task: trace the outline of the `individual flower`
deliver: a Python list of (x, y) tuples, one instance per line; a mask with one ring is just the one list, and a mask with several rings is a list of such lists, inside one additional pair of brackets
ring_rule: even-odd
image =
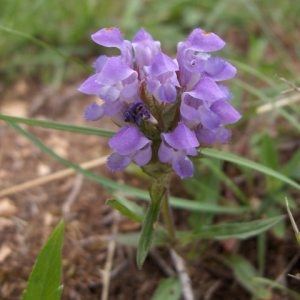
[(121, 170), (127, 167), (129, 163), (133, 161), (140, 166), (143, 166), (149, 162), (151, 158), (152, 154), (151, 145), (152, 141), (145, 137), (139, 130), (136, 126), (125, 126), (112, 137), (109, 141), (109, 145), (114, 151), (109, 157), (107, 162), (108, 166), (112, 171), (116, 171)]
[(96, 43), (102, 46), (116, 48), (120, 50), (121, 57), (124, 62), (129, 66), (132, 66), (132, 59), (133, 61), (132, 52), (132, 46), (130, 42), (130, 41), (124, 39), (124, 38), (121, 32), (118, 28), (112, 27), (110, 28), (104, 28), (91, 35), (92, 40)]
[(220, 37), (215, 34), (210, 32), (208, 33), (198, 28), (193, 30), (185, 41), (178, 43), (177, 54), (177, 58), (180, 70), (180, 81), (182, 86), (186, 88), (186, 90), (192, 89), (202, 77), (209, 77), (216, 81), (220, 81), (230, 79), (234, 77), (236, 73), (236, 69), (229, 63), (217, 57), (212, 56), (211, 52), (214, 52), (221, 49), (225, 46), (225, 42)]
[(132, 69), (125, 64), (120, 57), (113, 57), (106, 60), (99, 71), (95, 74), (90, 77), (80, 86), (79, 90), (84, 93), (89, 94), (94, 94), (98, 96), (103, 100), (109, 102), (120, 101), (124, 101), (128, 99), (132, 99), (137, 93), (138, 85), (137, 72)]
[(152, 63), (149, 67), (145, 67), (147, 74), (147, 89), (158, 101), (165, 102), (169, 103), (175, 101), (177, 96), (177, 92), (176, 87), (179, 87), (179, 83), (177, 79), (176, 72), (178, 70), (178, 66), (177, 62), (172, 59), (168, 56), (160, 52), (154, 58)]
[(180, 109), (181, 115), (185, 123), (192, 128), (194, 128), (201, 124), (203, 128), (210, 129), (215, 129), (222, 125), (234, 123), (239, 120), (241, 116), (237, 110), (229, 103), (229, 99), (231, 96), (226, 89), (222, 88), (209, 78), (204, 78), (199, 81), (195, 88), (191, 91), (183, 93)]
[(146, 66), (150, 66), (152, 63), (155, 56), (161, 52), (160, 43), (159, 41), (154, 41), (152, 37), (148, 32), (141, 28), (133, 38), (132, 41), (132, 46), (134, 54), (134, 58), (133, 62), (136, 64), (141, 76), (141, 78), (144, 78), (144, 67)]
[(192, 162), (188, 156), (196, 156), (197, 152), (196, 147), (198, 147), (199, 143), (194, 132), (192, 131), (181, 122), (180, 122), (176, 128), (172, 132), (166, 133), (161, 133), (162, 142), (158, 151), (159, 160), (164, 163), (170, 163), (177, 175), (181, 178), (191, 177), (194, 172), (194, 167)]

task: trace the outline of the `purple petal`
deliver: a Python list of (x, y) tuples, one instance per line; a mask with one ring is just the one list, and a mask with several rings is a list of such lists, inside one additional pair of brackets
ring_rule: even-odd
[(120, 117), (120, 120), (123, 120), (123, 111), (127, 108), (127, 104), (123, 102), (117, 101), (113, 102), (104, 102), (102, 106), (104, 111), (104, 115), (110, 116), (113, 117)]
[(216, 81), (220, 81), (227, 80), (233, 78), (236, 74), (236, 68), (229, 63), (224, 60), (217, 57), (211, 57), (206, 61), (205, 66), (205, 71), (209, 77)]
[(98, 73), (97, 80), (98, 84), (108, 85), (112, 85), (118, 82), (126, 79), (132, 75), (136, 78), (137, 78), (137, 72), (132, 69), (125, 64), (121, 57), (112, 57), (106, 60), (100, 73)]
[(199, 143), (194, 132), (187, 127), (181, 122), (180, 122), (178, 126), (175, 128), (173, 132), (167, 133), (163, 133), (162, 136), (168, 145), (177, 150), (183, 150), (199, 146)]
[(195, 130), (197, 137), (200, 142), (200, 143), (211, 144), (215, 143), (216, 142), (224, 143), (228, 141), (230, 139), (231, 135), (231, 131), (228, 129), (221, 127), (211, 130), (199, 127)]
[(152, 150), (150, 142), (148, 145), (140, 150), (139, 149), (133, 157), (133, 161), (140, 166), (143, 166), (147, 164), (151, 159), (152, 155)]
[(132, 75), (128, 80), (124, 80), (123, 84), (124, 84), (123, 88), (121, 92), (121, 97), (125, 99), (134, 98), (136, 99), (138, 97), (137, 95), (139, 87), (139, 82), (136, 78), (135, 75)]
[(187, 93), (182, 94), (182, 100), (181, 104), (180, 109), (181, 116), (185, 119), (190, 126), (194, 126), (200, 123), (200, 119), (201, 115), (199, 110), (198, 109), (200, 105), (203, 105), (203, 101), (200, 100), (192, 97)]
[(95, 74), (89, 77), (82, 83), (78, 89), (80, 92), (91, 95), (96, 95), (99, 93), (100, 87), (99, 83), (96, 82), (97, 74)]
[(97, 103), (93, 103), (89, 105), (88, 105), (85, 110), (84, 112), (84, 116), (86, 120), (93, 121), (95, 121), (99, 119), (104, 115), (104, 111), (103, 107), (97, 104)]
[(137, 151), (141, 149), (151, 142), (151, 141), (142, 134), (137, 127), (133, 126), (125, 126), (112, 137), (109, 141), (109, 146), (116, 152), (122, 155), (131, 155), (135, 153)]
[(217, 35), (213, 33), (209, 32), (205, 32), (205, 31), (199, 28), (197, 28), (192, 31), (188, 37), (187, 41), (189, 44), (191, 49), (195, 51), (205, 52), (209, 52), (216, 51), (221, 49), (225, 46), (225, 42)]
[(216, 137), (216, 141), (220, 143), (224, 143), (228, 142), (228, 141), (231, 137), (231, 130), (230, 130), (226, 128), (221, 127), (215, 130)]
[(194, 98), (197, 98), (206, 101), (212, 102), (217, 100), (222, 99), (225, 97), (224, 92), (220, 88), (212, 79), (205, 77), (203, 77), (194, 88), (192, 91), (187, 92), (188, 94)]
[(159, 101), (170, 103), (176, 100), (177, 92), (175, 86), (171, 84), (164, 84), (166, 85), (161, 85), (158, 89), (157, 93), (158, 95), (158, 100), (161, 100)]
[(215, 102), (214, 102), (211, 107), (211, 110), (218, 115), (221, 119), (223, 124), (229, 124), (237, 122), (241, 117), (240, 113), (227, 101), (220, 100)]
[(150, 67), (147, 68), (147, 72), (150, 76), (157, 77), (165, 73), (174, 72), (178, 70), (178, 66), (176, 62), (171, 58), (165, 54), (161, 52), (159, 52), (154, 58), (153, 62)]
[(149, 33), (143, 28), (141, 28), (135, 35), (132, 39), (132, 43), (144, 42), (148, 41), (149, 42), (154, 42), (154, 41), (150, 33)]
[(93, 64), (94, 69), (95, 67), (96, 73), (102, 72), (101, 71), (105, 63), (109, 57), (104, 55), (100, 55), (102, 56), (99, 56)]
[(152, 62), (155, 55), (160, 52), (160, 42), (156, 41), (154, 41), (152, 37), (148, 32), (143, 29), (140, 29), (137, 34), (136, 34), (132, 40), (132, 46), (134, 50), (136, 62), (140, 69), (141, 69), (145, 66), (149, 66)]
[(104, 85), (103, 87), (102, 85), (98, 92), (98, 96), (105, 101), (109, 102), (113, 102), (118, 100), (120, 97), (121, 92), (119, 87), (118, 86), (108, 85)]
[(200, 119), (201, 123), (205, 128), (212, 129), (219, 127), (221, 123), (221, 120), (219, 116), (209, 109), (204, 106), (201, 106), (200, 110), (199, 108), (200, 115)]
[(125, 168), (130, 164), (131, 160), (131, 158), (127, 156), (123, 156), (117, 153), (113, 153), (108, 157), (107, 162), (107, 164), (108, 168), (112, 171), (117, 171), (121, 170)]
[(211, 55), (206, 53), (200, 52), (195, 52), (195, 51), (188, 48), (183, 51), (181, 62), (188, 71), (192, 73), (202, 73), (205, 69), (205, 65), (210, 56)]
[(173, 160), (173, 156), (175, 155), (175, 150), (170, 147), (166, 145), (164, 141), (163, 140), (159, 148), (158, 153), (159, 160), (164, 163), (168, 163)]
[(177, 175), (182, 179), (184, 178), (191, 177), (193, 176), (194, 172), (194, 166), (191, 160), (185, 155), (176, 155), (173, 160), (172, 162), (172, 166)]
[(115, 48), (121, 49), (124, 40), (123, 36), (121, 32), (118, 28), (113, 27), (111, 28), (105, 28), (101, 29), (92, 35), (91, 37), (94, 42), (100, 45), (107, 47), (117, 47)]

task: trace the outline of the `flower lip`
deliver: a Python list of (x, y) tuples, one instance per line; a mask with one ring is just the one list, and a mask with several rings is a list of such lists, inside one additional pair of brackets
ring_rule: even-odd
[(109, 145), (113, 150), (121, 155), (130, 155), (136, 152), (144, 147), (148, 144), (152, 142), (142, 134), (136, 126), (125, 126), (112, 137), (109, 141)]
[(92, 40), (96, 43), (103, 46), (108, 47), (115, 47), (120, 49), (124, 41), (123, 35), (119, 29), (115, 27), (110, 27), (112, 28), (103, 28), (91, 35)]
[(200, 28), (196, 28), (191, 32), (186, 41), (186, 42), (191, 50), (203, 52), (212, 52), (217, 51), (221, 49), (225, 46), (225, 42), (217, 35), (214, 33), (210, 32), (206, 32)]
[(171, 147), (177, 150), (185, 150), (199, 146), (199, 143), (194, 132), (190, 129), (182, 122), (179, 123), (179, 124), (172, 132), (168, 133), (163, 133), (162, 136), (165, 142)]

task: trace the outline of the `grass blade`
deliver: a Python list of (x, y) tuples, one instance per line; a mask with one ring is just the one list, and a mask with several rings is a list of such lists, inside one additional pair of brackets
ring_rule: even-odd
[(24, 124), (32, 126), (36, 126), (49, 129), (53, 129), (63, 131), (78, 133), (90, 135), (95, 135), (105, 137), (109, 137), (113, 136), (114, 132), (97, 128), (85, 126), (79, 126), (68, 124), (58, 122), (34, 119), (32, 118), (24, 118), (11, 116), (0, 114), (0, 120), (2, 120), (11, 123), (11, 122), (19, 124)]
[(246, 222), (242, 222), (224, 223), (213, 225), (203, 226), (199, 232), (193, 234), (195, 238), (207, 238), (211, 239), (222, 240), (231, 238), (244, 239), (252, 237), (257, 235), (269, 229), (284, 219), (285, 216), (278, 216), (276, 217), (263, 219), (261, 220), (257, 220)]
[(52, 233), (50, 237), (42, 249), (36, 261), (29, 279), (28, 284), (23, 296), (22, 300), (59, 300), (61, 296), (62, 288), (61, 290), (62, 262), (62, 249), (64, 229), (64, 224), (62, 220), (56, 227)]
[(235, 276), (236, 279), (248, 290), (259, 299), (270, 299), (271, 295), (271, 291), (267, 289), (264, 283), (256, 281), (255, 278), (257, 277), (257, 273), (253, 266), (244, 258), (238, 255), (233, 255), (226, 259), (226, 263), (233, 269)]
[(136, 222), (141, 223), (143, 219), (143, 212), (141, 207), (136, 204), (125, 199), (117, 198), (113, 198), (115, 199), (110, 199), (105, 203), (108, 205), (113, 208), (117, 210), (123, 215)]
[(231, 153), (214, 149), (209, 149), (205, 148), (200, 150), (200, 153), (208, 157), (216, 158), (237, 164), (238, 165), (246, 167), (260, 172), (266, 175), (273, 177), (282, 181), (299, 190), (300, 190), (300, 184), (299, 184), (291, 179), (280, 173), (274, 170), (259, 163), (252, 161)]

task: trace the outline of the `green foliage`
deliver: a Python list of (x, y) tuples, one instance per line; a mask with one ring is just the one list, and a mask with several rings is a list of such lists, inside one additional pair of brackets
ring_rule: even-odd
[(143, 221), (141, 232), (137, 249), (137, 255), (136, 259), (138, 268), (141, 269), (152, 244), (153, 237), (154, 233), (155, 223), (157, 222), (160, 211), (161, 206), (163, 201), (168, 201), (168, 187), (164, 183), (163, 175), (161, 178), (156, 178), (152, 183), (149, 189), (150, 199), (150, 203), (144, 218)]
[(144, 213), (142, 208), (133, 202), (126, 199), (122, 197), (120, 197), (113, 199), (109, 199), (106, 204), (113, 208), (118, 210), (121, 214), (132, 220), (136, 222), (142, 223), (142, 221), (144, 217)]
[(235, 274), (236, 279), (248, 290), (256, 297), (259, 299), (270, 299), (271, 295), (271, 291), (267, 289), (265, 283), (254, 280), (257, 275), (257, 272), (251, 264), (244, 258), (240, 256), (236, 255), (232, 255), (226, 259), (226, 263), (232, 268)]
[(31, 274), (29, 278), (26, 290), (24, 291), (23, 300), (59, 300), (61, 296), (62, 290), (61, 282), (62, 272), (62, 254), (61, 256), (63, 242), (64, 228), (64, 223), (60, 222), (56, 227), (52, 233), (48, 240), (40, 252), (37, 258)]
[(290, 185), (295, 188), (299, 190), (300, 190), (300, 184), (299, 184), (295, 181), (276, 171), (262, 164), (257, 163), (253, 161), (240, 157), (232, 153), (224, 152), (226, 151), (221, 151), (214, 149), (201, 149), (200, 152), (201, 153), (206, 156), (210, 157), (217, 158), (234, 163), (241, 166), (246, 167), (249, 169), (253, 169), (282, 181), (283, 182)]
[(283, 220), (284, 216), (280, 216), (266, 219), (249, 221), (250, 222), (222, 223), (203, 227), (196, 235), (198, 235), (198, 239), (201, 238), (205, 238), (221, 240), (233, 238), (242, 239), (246, 239), (257, 235), (269, 229), (279, 222)]
[(162, 279), (159, 284), (159, 285), (151, 298), (151, 300), (176, 300), (180, 299), (181, 291), (181, 287), (180, 280), (177, 278), (170, 277), (168, 278)]

